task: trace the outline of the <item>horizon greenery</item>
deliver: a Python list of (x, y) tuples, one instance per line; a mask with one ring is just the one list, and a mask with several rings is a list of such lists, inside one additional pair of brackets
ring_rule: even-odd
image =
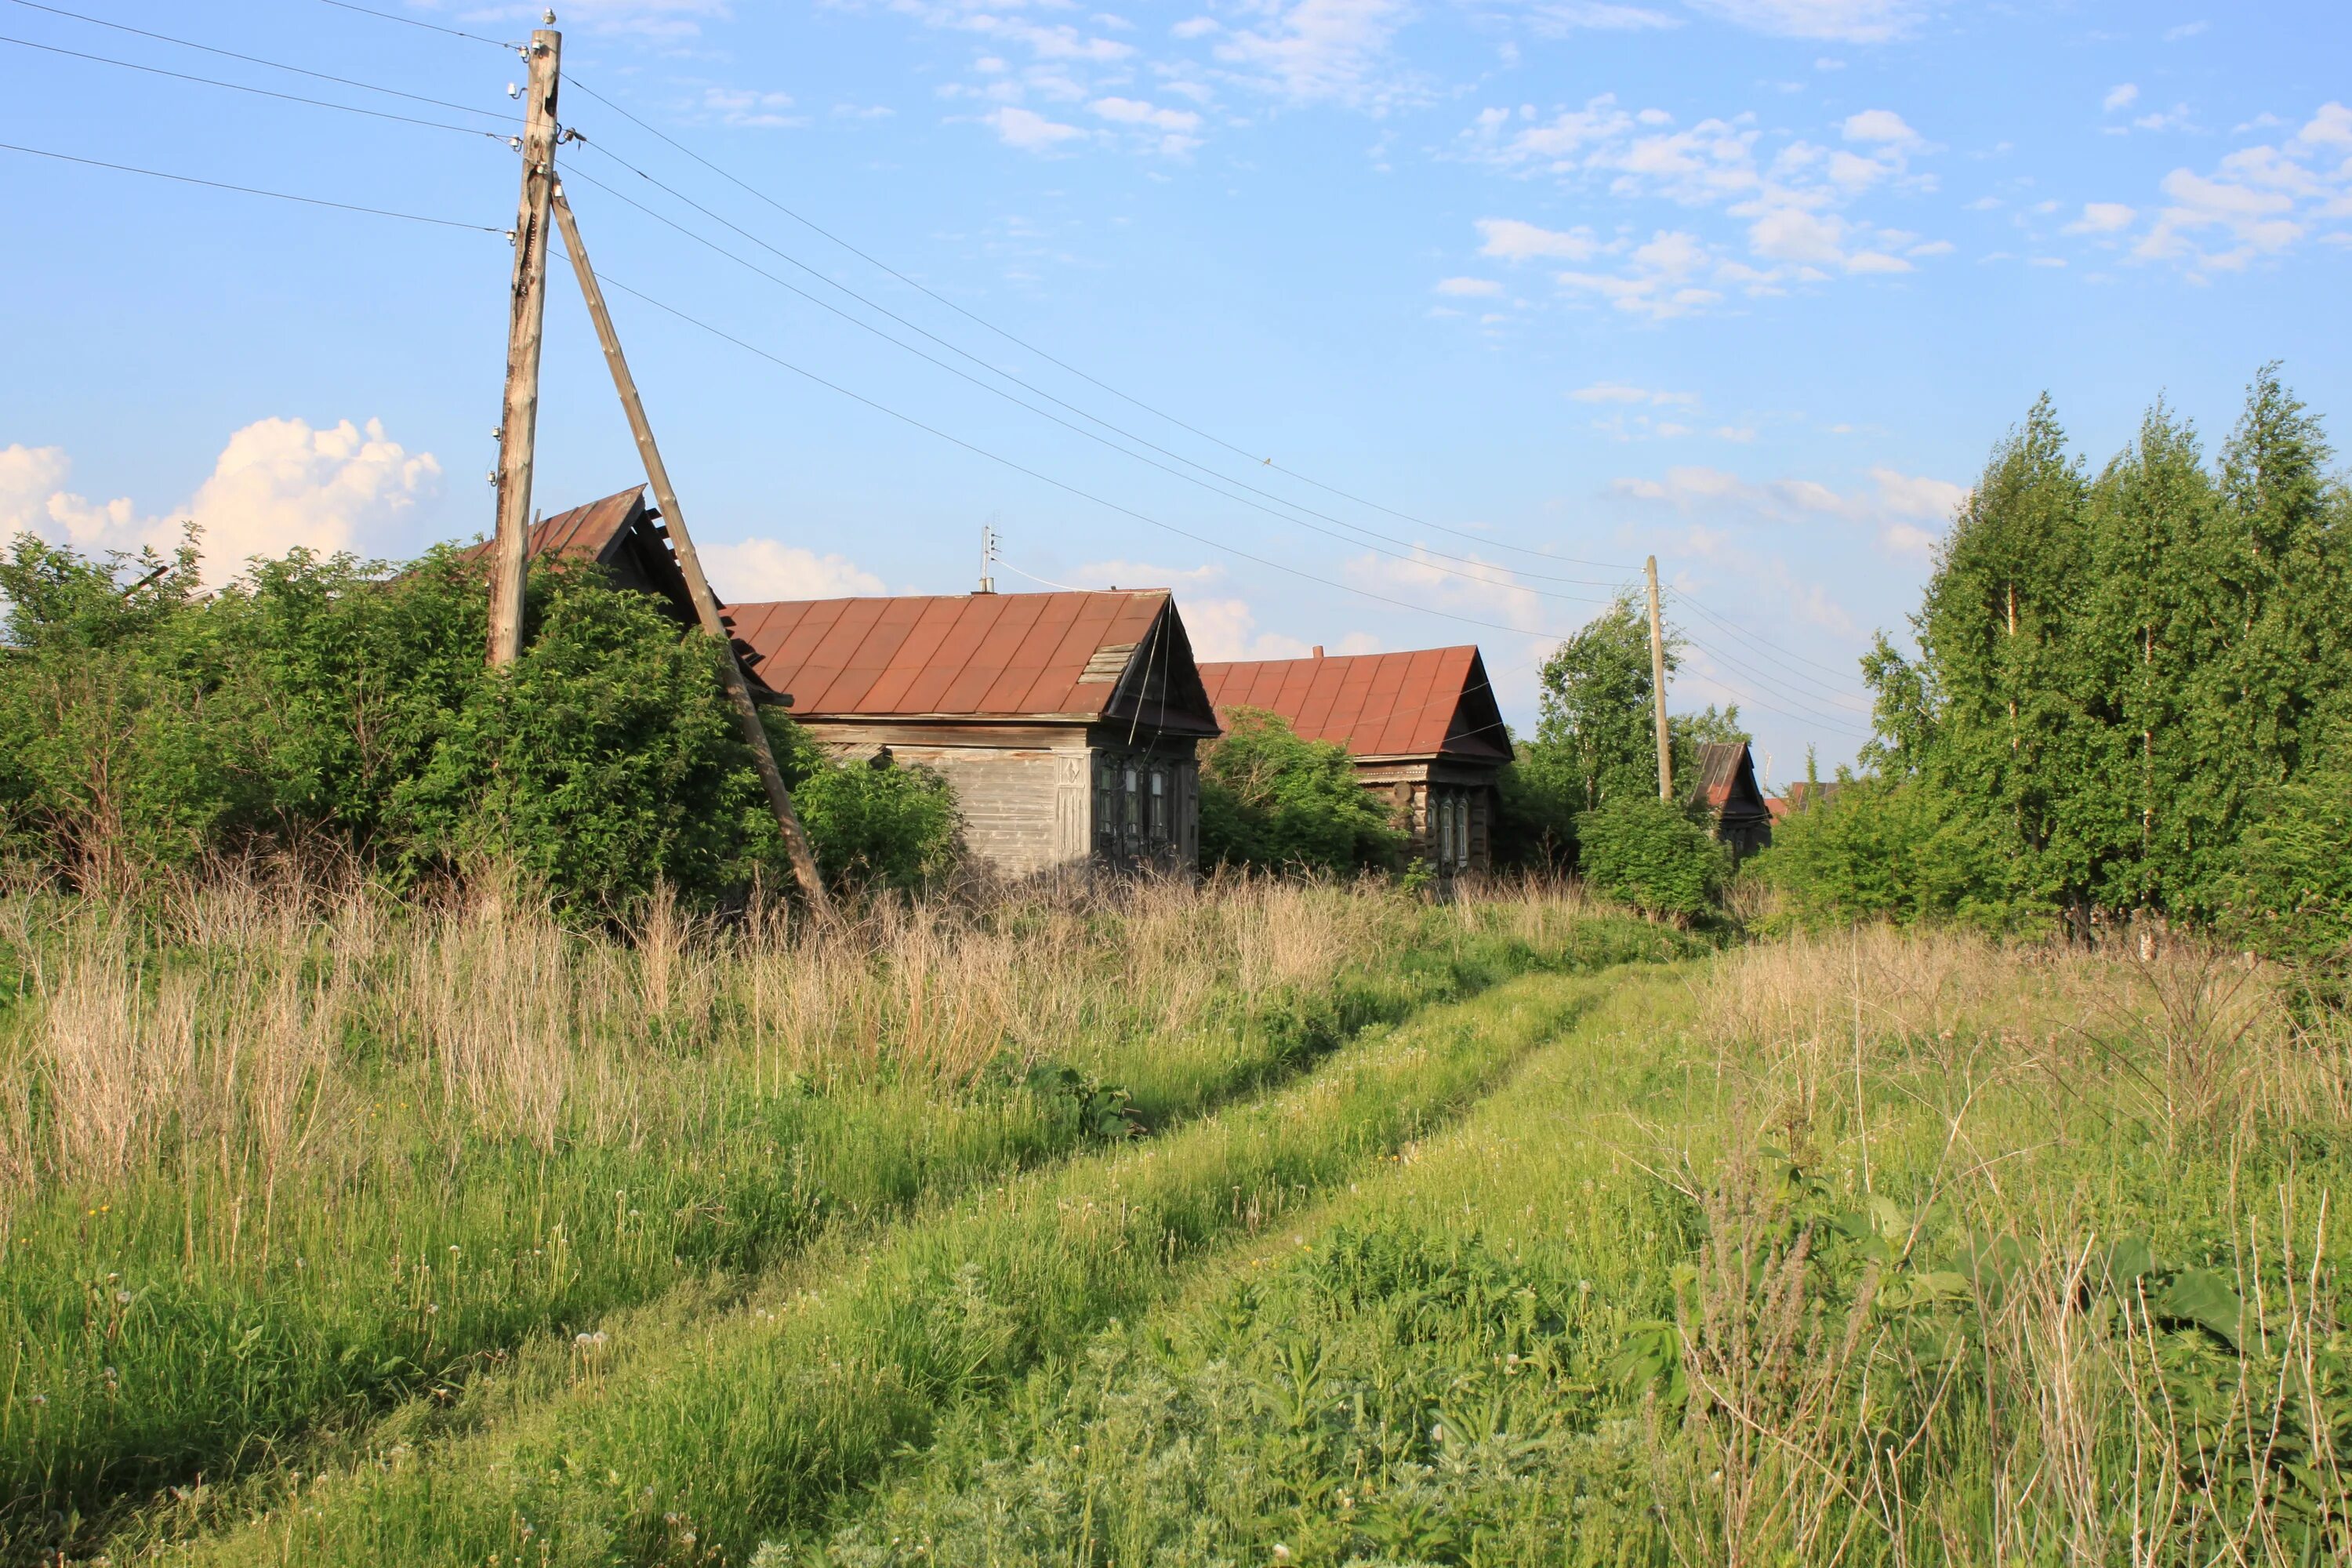
[(2263, 951), (2340, 963), (2352, 954), (2352, 500), (2318, 418), (2288, 391), (2273, 363), (2256, 374), (2238, 423), (2210, 464), (2199, 432), (2159, 400), (2129, 446), (2094, 474), (2074, 452), (2046, 395), (1999, 445), (1941, 543), (1914, 628), (1919, 653), (1906, 658), (1882, 632), (1863, 667), (1877, 701), (1862, 780), (1780, 826), (1766, 870), (1807, 919), (1954, 919), (2000, 931), (2156, 917), (2215, 930)]

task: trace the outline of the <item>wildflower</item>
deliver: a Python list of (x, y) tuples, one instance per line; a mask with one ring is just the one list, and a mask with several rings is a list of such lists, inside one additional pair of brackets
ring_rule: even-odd
[(38, 1406), (45, 1406), (49, 1403), (48, 1396), (44, 1393), (35, 1393), (30, 1397), (30, 1403)]
[(1292, 1559), (1289, 1548), (1282, 1542), (1276, 1542), (1272, 1548), (1273, 1560), (1278, 1563), (1286, 1563)]
[(123, 1289), (118, 1289), (114, 1293), (114, 1298), (118, 1304), (129, 1304), (132, 1299), (132, 1294), (130, 1290)]
[(424, 1309), (426, 1315), (436, 1315), (440, 1310), (437, 1303), (427, 1303)]
[(1441, 1444), (1445, 1441), (1445, 1432), (1443, 1423), (1433, 1424), (1431, 1429), (1431, 1436), (1433, 1440)]

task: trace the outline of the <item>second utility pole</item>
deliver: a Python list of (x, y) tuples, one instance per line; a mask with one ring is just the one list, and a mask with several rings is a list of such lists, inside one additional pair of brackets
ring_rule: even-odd
[(514, 240), (516, 253), (509, 304), (509, 341), (499, 439), (496, 531), (492, 559), (488, 660), (493, 667), (510, 664), (520, 652), (549, 236), (550, 204), (553, 191), (561, 34), (549, 27), (533, 31), (529, 47), (521, 193)]
[(1647, 601), (1653, 681), (1654, 710), (1659, 799), (1670, 802), (1673, 797), (1671, 742), (1665, 705), (1665, 661), (1660, 614), (1660, 601), (1655, 558), (1654, 554), (1646, 560)]

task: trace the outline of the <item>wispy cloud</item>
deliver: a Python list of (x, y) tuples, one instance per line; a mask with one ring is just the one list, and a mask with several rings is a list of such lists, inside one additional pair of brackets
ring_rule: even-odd
[(1868, 44), (1887, 41), (1906, 34), (1918, 19), (1920, 6), (1910, 0), (1689, 0), (1696, 8), (1741, 26), (1767, 34)]
[(1562, 290), (1656, 320), (1706, 309), (1735, 291), (1757, 297), (1845, 275), (1902, 274), (1949, 245), (1859, 220), (1849, 209), (1873, 192), (1930, 190), (1933, 179), (1913, 173), (1912, 160), (1933, 150), (1900, 113), (1883, 108), (1855, 111), (1836, 123), (1837, 146), (1794, 138), (1766, 156), (1764, 129), (1752, 115), (1702, 120), (1685, 128), (1663, 109), (1631, 110), (1607, 94), (1544, 120), (1528, 109), (1487, 108), (1456, 141), (1455, 154), (1525, 177), (1543, 174), (1627, 202), (1656, 201), (1695, 213), (1715, 210), (1739, 225), (1738, 240), (1684, 223), (1654, 228), (1647, 241), (1633, 238), (1623, 225), (1605, 238), (1588, 226), (1559, 231), (1513, 219), (1479, 219), (1480, 255), (1517, 262), (1556, 258), (1581, 265), (1554, 275)]

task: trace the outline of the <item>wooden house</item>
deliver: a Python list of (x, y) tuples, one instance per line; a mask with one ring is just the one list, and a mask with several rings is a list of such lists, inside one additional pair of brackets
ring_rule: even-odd
[(1257, 708), (1278, 714), (1303, 738), (1339, 743), (1351, 753), (1360, 782), (1390, 801), (1412, 834), (1412, 850), (1444, 876), (1490, 868), (1499, 772), (1514, 753), (1476, 647), (1463, 646), (1408, 652), (1326, 658), (1318, 647), (1308, 658), (1203, 664), (1200, 674), (1221, 716), (1237, 708)]
[(1750, 749), (1746, 742), (1704, 742), (1699, 749), (1696, 798), (1709, 816), (1715, 836), (1740, 858), (1770, 845), (1772, 814), (1759, 784)]
[(1199, 858), (1198, 743), (1221, 732), (1180, 616), (1168, 591), (1157, 590), (856, 598), (735, 605), (729, 615), (755, 669), (816, 741), (837, 752), (933, 768), (954, 788), (968, 850), (1006, 875), (1029, 875), (1088, 864), (1160, 864), (1189, 874)]

